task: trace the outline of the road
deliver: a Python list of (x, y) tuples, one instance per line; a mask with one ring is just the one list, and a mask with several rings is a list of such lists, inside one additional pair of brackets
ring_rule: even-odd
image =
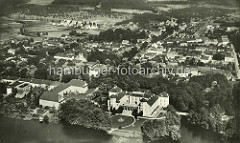
[(233, 45), (231, 45), (231, 47), (233, 51), (235, 62), (235, 67), (237, 78), (238, 79), (240, 79), (240, 73), (239, 64), (238, 60), (237, 55), (236, 53)]

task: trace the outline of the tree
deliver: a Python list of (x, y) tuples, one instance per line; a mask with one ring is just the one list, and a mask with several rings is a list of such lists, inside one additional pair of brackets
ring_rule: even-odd
[(176, 110), (171, 106), (170, 108), (169, 106), (167, 113), (166, 111), (165, 119), (146, 120), (143, 124), (141, 128), (143, 134), (143, 138), (146, 142), (147, 141), (159, 140), (159, 142), (170, 142), (179, 141), (180, 137), (180, 116), (176, 114)]
[(220, 53), (215, 53), (217, 54), (213, 55), (213, 59), (219, 61), (224, 60), (225, 57), (224, 54)]
[(60, 119), (68, 123), (73, 124), (81, 125), (81, 126), (89, 128), (105, 130), (109, 130), (111, 127), (110, 121), (108, 115), (100, 108), (95, 105), (95, 104), (88, 100), (82, 100), (84, 99), (79, 100), (73, 99), (69, 99), (71, 100), (67, 100), (65, 103), (61, 104), (60, 111), (59, 115)]
[(20, 77), (25, 78), (27, 77), (27, 70), (28, 72), (27, 68), (22, 68), (24, 69), (20, 69), (19, 74)]
[(47, 123), (49, 122), (49, 118), (48, 115), (45, 115), (43, 120), (46, 124)]
[(160, 86), (156, 86), (152, 88), (152, 91), (153, 93), (158, 95), (159, 94), (165, 91), (166, 91), (167, 87), (167, 85), (163, 83), (161, 83)]
[(240, 90), (240, 83), (236, 84), (235, 84), (233, 88), (233, 92), (232, 92), (234, 99), (235, 118), (236, 126), (235, 136), (235, 140), (238, 141), (240, 140), (240, 109), (239, 111), (240, 103), (240, 94), (239, 96)]
[(75, 75), (71, 74), (69, 75), (62, 75), (61, 82), (67, 83), (71, 81), (73, 79), (78, 79), (78, 75)]
[(34, 76), (35, 78), (40, 79), (47, 79), (48, 73), (47, 69), (45, 68), (39, 68), (35, 71)]

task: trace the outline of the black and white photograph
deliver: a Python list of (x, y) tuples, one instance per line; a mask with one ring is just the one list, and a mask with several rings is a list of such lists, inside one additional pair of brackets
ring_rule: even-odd
[(240, 143), (240, 0), (0, 0), (0, 143)]

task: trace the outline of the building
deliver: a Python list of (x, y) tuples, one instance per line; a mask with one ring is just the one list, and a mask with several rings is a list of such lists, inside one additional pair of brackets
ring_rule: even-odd
[(8, 53), (12, 55), (15, 55), (16, 51), (16, 49), (12, 49), (12, 48), (8, 50)]
[(230, 42), (227, 36), (222, 36), (221, 38), (223, 46), (225, 46), (229, 44)]
[(18, 82), (20, 81), (16, 81), (11, 83), (7, 86), (7, 94), (5, 95), (15, 94), (15, 98), (22, 98), (26, 96), (30, 91), (30, 87), (31, 88), (29, 84), (28, 83)]
[(131, 43), (127, 40), (123, 40), (122, 43), (122, 45), (129, 45)]
[(153, 95), (150, 97), (145, 97), (145, 92), (126, 92), (128, 91), (123, 92), (119, 87), (115, 87), (109, 91), (109, 97), (110, 99), (108, 101), (108, 110), (113, 110), (113, 109), (117, 110), (120, 108), (122, 108), (123, 109), (122, 114), (127, 115), (132, 115), (132, 113), (135, 109), (140, 114), (141, 112), (143, 116), (150, 117), (157, 117), (163, 108), (168, 106), (169, 104), (169, 97), (167, 93), (165, 92), (164, 92), (159, 95)]
[(72, 60), (70, 61), (74, 60), (74, 54), (60, 53), (57, 54), (53, 57), (58, 60), (62, 59), (67, 60)]
[[(146, 53), (152, 53), (158, 55), (163, 53), (163, 50), (163, 49), (158, 48), (154, 47), (150, 47), (152, 48), (147, 49)], [(167, 50), (164, 51), (165, 53), (166, 51)]]
[(26, 83), (30, 85), (32, 87), (39, 87), (50, 90), (62, 84), (61, 82), (47, 80), (37, 79), (20, 78), (19, 78), (18, 81), (22, 83)]
[(89, 77), (93, 77), (91, 76), (96, 77), (97, 77), (101, 75), (101, 74), (105, 74), (105, 75), (109, 73), (110, 69), (107, 65), (101, 64), (97, 64), (88, 66), (89, 68)]
[(65, 99), (69, 98), (68, 95), (73, 93), (76, 94), (83, 94), (87, 92), (88, 88), (87, 83), (81, 80), (74, 80), (76, 79), (70, 81), (70, 82), (57, 87), (49, 91), (43, 93), (41, 97), (40, 96), (39, 105), (40, 105), (44, 107), (54, 107), (58, 110), (61, 103), (62, 103), (66, 100)]

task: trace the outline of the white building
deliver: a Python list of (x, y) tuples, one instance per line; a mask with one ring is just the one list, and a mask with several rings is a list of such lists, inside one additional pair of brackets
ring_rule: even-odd
[(72, 54), (73, 55), (67, 54), (65, 54), (59, 53), (55, 55), (54, 58), (58, 60), (60, 59), (69, 60), (74, 60), (74, 55)]
[(44, 107), (54, 107), (58, 110), (61, 103), (63, 103), (67, 97), (69, 93), (81, 94), (86, 93), (88, 89), (87, 83), (81, 80), (71, 80), (70, 82), (61, 86), (54, 88), (55, 89), (42, 93), (44, 94), (40, 97), (39, 104), (40, 105)]
[(109, 93), (108, 108), (109, 110), (113, 109), (118, 110), (121, 106), (123, 109), (122, 115), (123, 114), (128, 115), (132, 115), (132, 113), (135, 109), (136, 110), (144, 116), (150, 117), (154, 117), (158, 116), (163, 107), (167, 107), (169, 104), (169, 97), (167, 93), (165, 92), (164, 92), (159, 95), (152, 95), (152, 97), (148, 98), (145, 97), (145, 93), (143, 92), (123, 92), (120, 88), (116, 87), (114, 87)]
[(12, 55), (15, 55), (16, 51), (16, 49), (12, 49), (12, 48), (8, 50), (8, 53)]

